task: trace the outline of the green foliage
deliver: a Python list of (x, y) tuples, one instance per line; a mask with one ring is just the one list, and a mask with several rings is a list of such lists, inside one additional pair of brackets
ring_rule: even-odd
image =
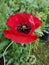
[[(27, 12), (35, 15), (39, 18), (41, 19), (42, 23), (42, 27), (41, 27), (36, 30), (35, 29), (35, 33), (39, 36), (42, 36), (43, 35), (42, 31), (45, 31), (45, 27), (49, 27), (49, 0), (0, 0), (0, 57), (4, 56), (3, 55), (3, 53), (5, 49), (8, 45), (8, 43), (9, 45), (11, 41), (5, 38), (3, 34), (3, 30), (8, 28), (6, 25), (6, 20), (8, 17), (9, 16), (18, 12)], [(38, 40), (37, 40), (33, 43), (25, 45), (21, 45), (14, 43), (10, 46), (10, 48), (5, 52), (7, 52), (5, 56), (7, 64), (5, 65), (34, 65), (32, 64), (35, 59), (36, 56), (36, 60), (34, 64), (35, 65), (49, 65), (49, 61), (48, 56), (49, 58), (49, 52), (48, 54), (49, 50), (48, 51), (49, 47), (49, 44), (45, 42), (40, 40), (39, 38)]]

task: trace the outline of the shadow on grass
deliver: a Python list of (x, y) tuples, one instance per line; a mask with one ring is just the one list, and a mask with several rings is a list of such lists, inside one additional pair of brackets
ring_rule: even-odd
[(0, 59), (0, 65), (4, 65), (4, 61), (2, 56)]

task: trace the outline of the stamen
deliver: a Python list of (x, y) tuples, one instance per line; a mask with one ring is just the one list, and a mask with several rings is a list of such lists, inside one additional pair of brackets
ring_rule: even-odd
[(17, 30), (20, 32), (27, 34), (30, 32), (31, 28), (31, 26), (27, 24), (20, 24), (17, 26)]

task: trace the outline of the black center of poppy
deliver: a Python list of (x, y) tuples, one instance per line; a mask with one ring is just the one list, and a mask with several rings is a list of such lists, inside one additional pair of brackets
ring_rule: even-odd
[(20, 32), (27, 34), (30, 32), (31, 28), (32, 27), (28, 24), (20, 24), (17, 26), (17, 30)]

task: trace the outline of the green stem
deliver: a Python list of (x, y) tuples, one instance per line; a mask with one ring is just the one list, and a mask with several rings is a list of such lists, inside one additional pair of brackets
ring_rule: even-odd
[(13, 41), (12, 41), (6, 48), (3, 53), (4, 65), (6, 65), (5, 56), (5, 54), (8, 48), (12, 45)]

